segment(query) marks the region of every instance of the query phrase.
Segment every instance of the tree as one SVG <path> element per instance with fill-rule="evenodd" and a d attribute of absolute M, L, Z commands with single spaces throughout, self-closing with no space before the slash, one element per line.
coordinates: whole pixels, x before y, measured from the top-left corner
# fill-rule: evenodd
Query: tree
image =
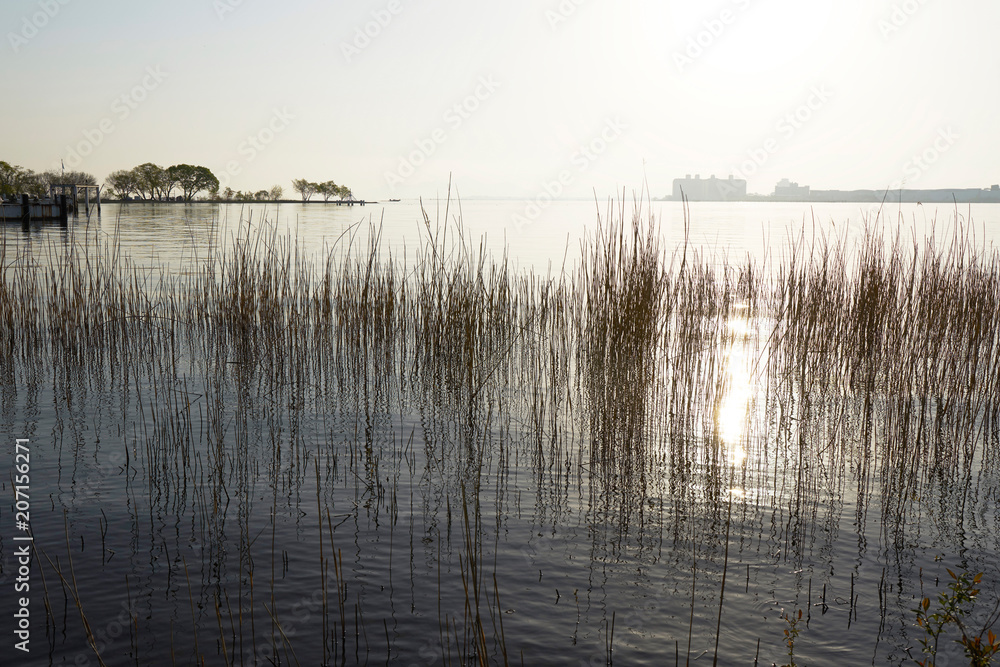
<path fill-rule="evenodd" d="M 260 190 L 253 194 L 256 201 L 267 201 L 269 194 L 267 190 Z"/>
<path fill-rule="evenodd" d="M 293 189 L 301 195 L 303 202 L 308 201 L 316 191 L 316 184 L 308 181 L 305 179 L 296 179 L 292 181 Z"/>
<path fill-rule="evenodd" d="M 58 171 L 53 169 L 42 173 L 40 176 L 41 180 L 48 186 L 59 184 L 94 185 L 98 185 L 98 181 L 92 174 L 80 171 Z"/>
<path fill-rule="evenodd" d="M 162 200 L 171 200 L 173 189 L 179 186 L 179 182 L 176 172 L 171 172 L 169 167 L 163 170 L 158 196 Z"/>
<path fill-rule="evenodd" d="M 28 194 L 32 196 L 41 198 L 48 196 L 50 191 L 48 186 L 44 181 L 41 174 L 38 174 L 31 170 L 23 170 L 21 176 L 19 184 L 20 186 L 20 192 Z"/>
<path fill-rule="evenodd" d="M 316 184 L 316 189 L 319 194 L 323 196 L 324 201 L 329 201 L 330 198 L 338 194 L 339 188 L 334 181 L 330 180 L 322 183 Z"/>
<path fill-rule="evenodd" d="M 22 176 L 23 169 L 18 166 L 12 165 L 4 161 L 0 161 L 0 195 L 5 196 L 13 196 L 19 194 L 20 190 L 18 185 Z"/>
<path fill-rule="evenodd" d="M 233 199 L 235 193 L 231 187 L 227 186 L 223 191 L 223 198 L 228 201 Z"/>
<path fill-rule="evenodd" d="M 271 201 L 277 201 L 281 199 L 283 194 L 283 188 L 279 185 L 274 185 L 270 190 L 268 194 Z"/>
<path fill-rule="evenodd" d="M 170 166 L 166 171 L 168 181 L 172 181 L 176 186 L 181 188 L 184 201 L 191 202 L 198 193 L 203 190 L 211 192 L 219 190 L 220 182 L 208 168 L 201 166 L 195 166 L 184 164 Z"/>
<path fill-rule="evenodd" d="M 349 200 L 353 198 L 352 192 L 350 188 L 346 186 L 338 186 L 337 193 L 341 200 Z"/>
<path fill-rule="evenodd" d="M 42 181 L 41 175 L 29 170 L 0 160 L 0 195 L 7 196 L 15 196 L 19 194 L 27 194 L 38 197 L 42 197 L 48 195 L 48 186 Z"/>
<path fill-rule="evenodd" d="M 112 196 L 120 200 L 124 200 L 134 193 L 138 193 L 138 186 L 136 176 L 133 170 L 120 170 L 112 172 L 106 179 L 105 186 L 111 191 Z"/>
<path fill-rule="evenodd" d="M 163 198 L 163 191 L 166 179 L 165 170 L 161 167 L 152 163 L 145 163 L 136 167 L 132 170 L 135 175 L 137 192 L 143 197 L 149 199 Z"/>

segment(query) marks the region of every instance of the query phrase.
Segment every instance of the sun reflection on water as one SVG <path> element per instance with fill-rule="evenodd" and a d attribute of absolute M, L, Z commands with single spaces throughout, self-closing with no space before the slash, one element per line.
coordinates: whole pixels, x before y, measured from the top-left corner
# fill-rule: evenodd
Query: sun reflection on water
<path fill-rule="evenodd" d="M 743 449 L 741 445 L 744 433 L 751 394 L 751 378 L 747 346 L 743 336 L 734 337 L 726 353 L 726 380 L 724 397 L 720 405 L 717 418 L 720 435 L 723 441 L 735 452 Z M 746 331 L 746 321 L 730 321 L 726 327 L 733 333 Z M 744 452 L 736 457 L 745 456 Z"/>
<path fill-rule="evenodd" d="M 743 467 L 747 460 L 746 442 L 748 437 L 747 428 L 755 392 L 754 379 L 755 351 L 752 324 L 744 308 L 737 308 L 737 314 L 728 319 L 725 326 L 725 374 L 724 393 L 717 410 L 716 419 L 719 436 L 726 449 L 727 460 L 733 468 Z"/>

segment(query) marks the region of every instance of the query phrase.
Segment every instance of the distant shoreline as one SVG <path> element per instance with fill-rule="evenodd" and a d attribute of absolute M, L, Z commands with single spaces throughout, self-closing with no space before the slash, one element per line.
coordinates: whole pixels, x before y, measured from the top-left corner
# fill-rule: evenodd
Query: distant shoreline
<path fill-rule="evenodd" d="M 140 199 L 126 200 L 102 198 L 102 204 L 173 205 L 214 204 L 299 204 L 342 206 L 356 206 L 373 205 L 383 203 L 390 203 L 387 201 L 360 200 L 350 201 L 319 201 L 285 200 L 245 200 L 199 199 L 188 201 L 166 200 L 154 200 Z"/>
<path fill-rule="evenodd" d="M 754 202 L 829 203 L 963 203 L 1000 203 L 1000 187 L 995 185 L 988 189 L 977 188 L 906 189 L 886 190 L 813 190 L 806 188 L 801 188 L 795 193 L 761 195 L 734 193 L 720 186 L 716 193 L 714 188 L 706 193 L 691 192 L 691 196 L 686 196 L 687 201 L 720 202 Z M 668 195 L 660 201 L 680 201 L 680 197 Z"/>
<path fill-rule="evenodd" d="M 1000 203 L 1000 190 L 972 189 L 942 189 L 938 190 L 900 190 L 890 192 L 869 190 L 843 191 L 811 191 L 808 197 L 792 197 L 769 195 L 748 195 L 736 198 L 698 198 L 688 197 L 687 201 L 693 203 L 824 203 L 875 203 L 956 204 Z M 346 206 L 378 205 L 401 202 L 388 200 L 368 200 L 351 202 L 290 199 L 260 201 L 212 200 L 201 199 L 189 201 L 133 200 L 107 199 L 102 197 L 102 204 L 143 205 L 187 205 L 200 204 L 223 205 L 250 204 L 280 204 Z M 465 197 L 470 201 L 530 201 L 529 197 Z M 669 195 L 651 200 L 659 202 L 681 201 Z M 592 201 L 586 198 L 573 198 L 565 201 Z"/>

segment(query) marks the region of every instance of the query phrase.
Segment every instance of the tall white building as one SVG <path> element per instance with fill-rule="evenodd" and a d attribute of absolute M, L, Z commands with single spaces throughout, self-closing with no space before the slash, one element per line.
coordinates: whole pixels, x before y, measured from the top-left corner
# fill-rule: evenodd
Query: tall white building
<path fill-rule="evenodd" d="M 713 175 L 706 179 L 701 179 L 700 175 L 695 175 L 693 179 L 690 174 L 682 178 L 674 179 L 673 184 L 672 198 L 680 201 L 682 194 L 691 201 L 731 201 L 742 200 L 746 198 L 747 183 L 745 179 L 736 179 L 731 175 L 726 179 L 718 179 Z"/>

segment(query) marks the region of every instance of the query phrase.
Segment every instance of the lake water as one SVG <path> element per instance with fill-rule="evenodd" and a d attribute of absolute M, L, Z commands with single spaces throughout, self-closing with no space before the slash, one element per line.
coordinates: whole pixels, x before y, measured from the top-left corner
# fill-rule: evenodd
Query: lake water
<path fill-rule="evenodd" d="M 148 205 L 104 205 L 101 218 L 75 223 L 68 232 L 51 225 L 37 226 L 29 237 L 33 243 L 63 242 L 86 231 L 117 242 L 124 253 L 145 265 L 158 266 L 204 256 L 210 247 L 224 245 L 239 233 L 239 222 L 266 220 L 274 224 L 274 233 L 283 238 L 293 234 L 304 251 L 322 261 L 330 248 L 343 247 L 343 233 L 356 223 L 381 225 L 383 247 L 401 257 L 406 248 L 412 254 L 428 237 L 423 211 L 436 230 L 446 220 L 461 219 L 469 239 L 483 240 L 494 257 L 506 250 L 513 269 L 529 269 L 544 275 L 551 265 L 553 271 L 579 260 L 579 245 L 586 233 L 594 233 L 597 221 L 621 211 L 621 201 L 566 201 L 546 205 L 515 200 L 487 201 L 406 200 L 396 203 L 352 207 L 314 204 Z M 885 222 L 885 229 L 921 239 L 934 229 L 940 237 L 952 232 L 956 221 L 979 239 L 995 243 L 1000 237 L 1000 204 L 954 205 L 828 203 L 816 204 L 751 202 L 735 203 L 692 202 L 688 206 L 689 226 L 685 227 L 685 209 L 680 202 L 643 202 L 641 218 L 652 211 L 667 248 L 675 249 L 686 241 L 710 259 L 725 258 L 737 264 L 749 254 L 759 261 L 782 256 L 791 237 L 811 240 L 822 234 L 854 240 L 863 233 L 865 223 Z M 8 243 L 20 243 L 21 236 L 8 233 Z M 635 211 L 630 199 L 625 204 L 627 218 Z M 10 224 L 7 231 L 20 228 Z"/>
<path fill-rule="evenodd" d="M 484 328 L 474 339 L 481 367 L 462 371 L 459 348 L 438 351 L 414 329 L 393 340 L 273 327 L 262 318 L 237 331 L 211 307 L 230 298 L 257 298 L 236 290 L 183 309 L 165 307 L 210 256 L 233 258 L 239 243 L 258 259 L 292 242 L 302 259 L 287 270 L 300 273 L 348 250 L 365 260 L 372 230 L 381 230 L 379 256 L 410 268 L 431 235 L 454 254 L 458 215 L 467 241 L 496 260 L 505 252 L 513 275 L 576 276 L 582 242 L 617 203 L 560 202 L 534 209 L 526 201 L 472 201 L 423 204 L 411 201 L 362 207 L 307 205 L 105 205 L 102 218 L 4 229 L 5 309 L 17 310 L 17 267 L 34 266 L 39 280 L 57 283 L 70 245 L 141 287 L 79 281 L 59 307 L 91 314 L 71 331 L 45 331 L 35 354 L 20 352 L 24 333 L 0 322 L 10 353 L 4 358 L 1 432 L 7 440 L 0 512 L 0 606 L 7 665 L 114 665 L 203 664 L 387 664 L 664 665 L 683 664 L 766 665 L 788 661 L 784 630 L 796 629 L 795 660 L 808 665 L 906 664 L 921 656 L 913 608 L 949 582 L 947 571 L 984 572 L 988 585 L 971 617 L 981 625 L 996 602 L 1000 568 L 995 378 L 981 377 L 980 389 L 954 389 L 964 406 L 920 407 L 935 423 L 917 426 L 912 439 L 936 442 L 933 457 L 897 452 L 911 402 L 885 392 L 853 395 L 822 368 L 792 378 L 766 369 L 787 368 L 767 358 L 775 315 L 723 316 L 706 339 L 722 347 L 707 356 L 696 346 L 684 362 L 665 352 L 645 386 L 637 369 L 582 370 L 552 314 L 532 316 L 552 333 L 532 338 Z M 665 246 L 679 266 L 682 242 L 711 266 L 782 265 L 794 241 L 843 240 L 851 258 L 867 224 L 920 241 L 934 234 L 936 248 L 948 248 L 957 227 L 988 257 L 1000 236 L 1000 204 L 934 208 L 917 205 L 691 203 L 688 219 L 679 202 L 651 202 Z M 17 437 L 30 449 L 30 654 L 14 653 L 20 540 L 15 493 Z M 996 347 L 970 362 L 959 354 L 936 373 L 951 379 L 949 368 L 996 368 Z M 942 641 L 938 664 L 960 664 L 961 647 Z M 149 304 L 111 303 L 107 295 L 148 293 Z M 124 320 L 111 334 L 107 321 L 133 310 L 148 316 Z M 699 335 L 692 329 L 674 341 L 680 351 Z M 439 298 L 467 289 L 458 275 Z M 970 423 L 976 432 L 964 440 L 954 432 Z M 102 345 L 79 344 L 94 329 Z M 295 294 L 274 298 L 284 313 Z"/>

